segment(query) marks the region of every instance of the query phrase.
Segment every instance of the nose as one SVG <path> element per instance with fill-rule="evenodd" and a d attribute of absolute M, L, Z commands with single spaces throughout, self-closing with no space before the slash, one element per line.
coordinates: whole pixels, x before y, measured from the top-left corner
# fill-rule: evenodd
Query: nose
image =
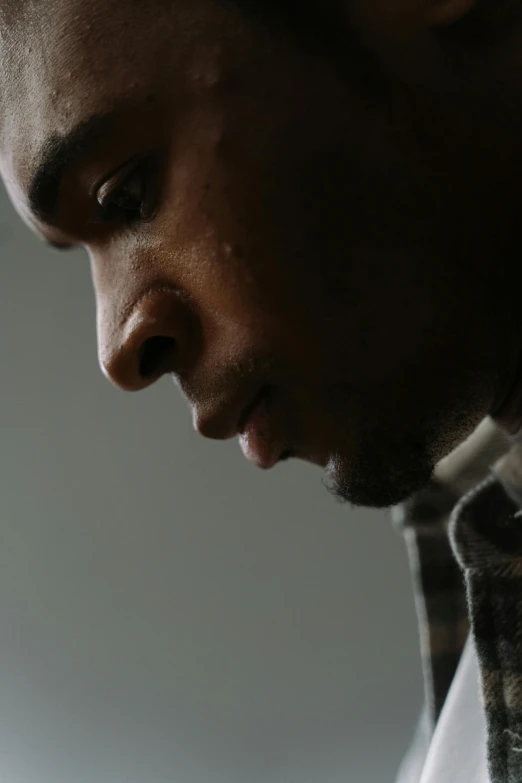
<path fill-rule="evenodd" d="M 126 391 L 136 391 L 146 388 L 166 373 L 176 373 L 186 359 L 189 339 L 189 307 L 177 291 L 161 289 L 149 292 L 141 297 L 131 309 L 130 314 L 123 319 L 107 310 L 99 312 L 98 321 L 99 360 L 102 371 L 111 382 Z"/>

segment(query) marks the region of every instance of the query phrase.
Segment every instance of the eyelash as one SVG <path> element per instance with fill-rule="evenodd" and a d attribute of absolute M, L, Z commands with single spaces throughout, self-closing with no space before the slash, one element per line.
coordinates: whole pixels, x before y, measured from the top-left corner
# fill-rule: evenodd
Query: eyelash
<path fill-rule="evenodd" d="M 128 226 L 133 225 L 141 221 L 150 219 L 151 206 L 147 202 L 149 199 L 149 183 L 146 178 L 146 167 L 142 161 L 141 165 L 135 166 L 121 182 L 111 191 L 107 193 L 102 202 L 98 202 L 97 209 L 97 216 L 95 222 L 104 223 L 111 223 L 118 222 Z M 140 189 L 139 205 L 134 209 L 127 209 L 115 203 L 115 201 L 138 177 L 140 180 Z"/>

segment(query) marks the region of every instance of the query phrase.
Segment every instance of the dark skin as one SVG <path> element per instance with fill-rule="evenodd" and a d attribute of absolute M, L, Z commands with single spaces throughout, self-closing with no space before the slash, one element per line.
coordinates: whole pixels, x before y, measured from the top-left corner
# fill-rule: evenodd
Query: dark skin
<path fill-rule="evenodd" d="M 16 209 L 29 226 L 49 243 L 84 247 L 89 254 L 96 296 L 100 364 L 105 374 L 123 389 L 140 390 L 167 372 L 174 375 L 191 406 L 196 430 L 210 438 L 235 437 L 246 407 L 263 392 L 268 419 L 264 437 L 272 453 L 309 460 L 327 469 L 334 494 L 355 504 L 385 506 L 400 501 L 428 481 L 437 462 L 473 430 L 486 414 L 497 415 L 508 430 L 517 428 L 517 411 L 502 412 L 515 383 L 522 345 L 518 228 L 521 173 L 522 71 L 517 59 L 520 40 L 514 23 L 495 14 L 495 40 L 469 46 L 465 25 L 475 23 L 473 0 L 329 0 L 336 29 L 356 38 L 375 67 L 380 90 L 361 79 L 348 60 L 318 52 L 281 28 L 244 13 L 239 4 L 207 0 L 123 4 L 112 0 L 8 3 L 2 0 L 3 26 L 0 170 Z M 68 167 L 53 158 L 68 133 L 89 119 L 97 134 Z M 248 434 L 242 439 L 246 455 L 255 456 Z"/>

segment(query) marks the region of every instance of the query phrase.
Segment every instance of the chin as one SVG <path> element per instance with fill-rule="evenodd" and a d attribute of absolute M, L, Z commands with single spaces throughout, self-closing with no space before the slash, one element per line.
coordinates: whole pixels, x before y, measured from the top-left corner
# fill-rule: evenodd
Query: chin
<path fill-rule="evenodd" d="M 411 457 L 404 463 L 382 459 L 374 454 L 370 459 L 348 460 L 339 455 L 333 456 L 329 461 L 326 468 L 327 479 L 326 486 L 329 492 L 341 503 L 348 503 L 354 506 L 383 509 L 397 504 L 406 500 L 429 483 L 433 476 L 435 466 L 432 461 L 417 455 L 417 460 Z"/>

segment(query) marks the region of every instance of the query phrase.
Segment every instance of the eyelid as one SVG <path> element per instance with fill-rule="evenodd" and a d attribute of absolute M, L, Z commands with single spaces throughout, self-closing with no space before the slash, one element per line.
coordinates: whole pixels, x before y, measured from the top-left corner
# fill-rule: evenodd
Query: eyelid
<path fill-rule="evenodd" d="M 138 158 L 134 157 L 123 164 L 104 181 L 100 186 L 96 187 L 94 191 L 96 200 L 102 207 L 115 190 L 126 182 L 129 177 L 139 166 L 143 159 L 142 157 Z"/>

